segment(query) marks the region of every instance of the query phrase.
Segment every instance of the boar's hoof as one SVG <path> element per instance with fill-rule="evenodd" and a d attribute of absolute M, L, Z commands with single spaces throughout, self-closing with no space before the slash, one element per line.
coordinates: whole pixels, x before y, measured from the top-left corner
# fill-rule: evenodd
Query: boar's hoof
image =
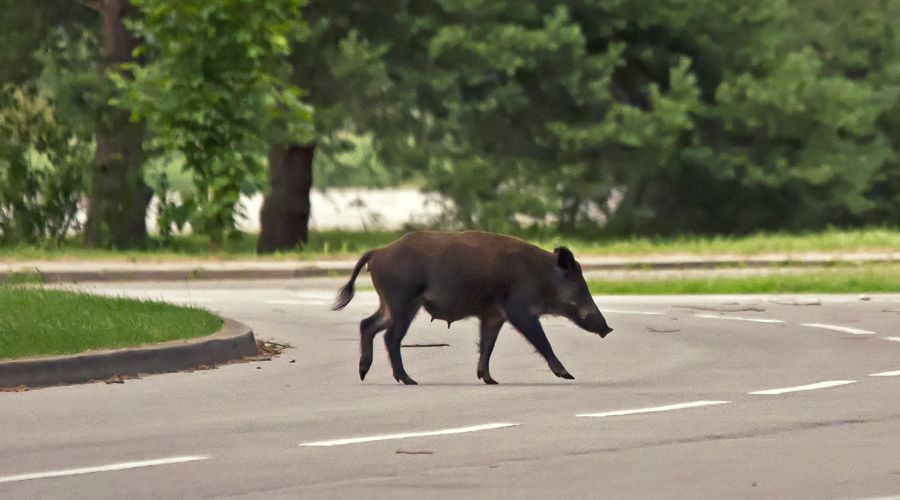
<path fill-rule="evenodd" d="M 367 359 L 361 359 L 359 366 L 359 371 L 360 381 L 364 381 L 367 374 L 371 366 L 372 362 L 371 358 Z"/>
<path fill-rule="evenodd" d="M 405 375 L 400 377 L 396 377 L 396 380 L 406 385 L 417 385 L 417 382 L 409 377 L 408 375 Z"/>
<path fill-rule="evenodd" d="M 570 380 L 574 380 L 574 376 L 572 376 L 568 371 L 564 371 L 560 373 L 556 373 L 557 376 L 561 378 Z"/>
<path fill-rule="evenodd" d="M 479 370 L 477 372 L 477 378 L 483 380 L 485 384 L 491 385 L 495 385 L 499 383 L 488 374 L 485 374 L 483 371 Z"/>

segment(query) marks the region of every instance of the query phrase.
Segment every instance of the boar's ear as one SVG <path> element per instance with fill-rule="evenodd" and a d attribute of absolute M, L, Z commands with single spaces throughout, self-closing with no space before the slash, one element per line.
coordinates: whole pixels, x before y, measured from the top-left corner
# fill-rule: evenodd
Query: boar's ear
<path fill-rule="evenodd" d="M 567 271 L 576 268 L 576 262 L 574 256 L 570 250 L 565 247 L 557 247 L 554 251 L 557 257 L 557 266 L 562 269 Z"/>

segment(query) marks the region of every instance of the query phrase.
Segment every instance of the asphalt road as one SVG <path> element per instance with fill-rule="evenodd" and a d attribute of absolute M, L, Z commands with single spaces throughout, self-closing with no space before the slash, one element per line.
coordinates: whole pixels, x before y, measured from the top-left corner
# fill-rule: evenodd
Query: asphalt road
<path fill-rule="evenodd" d="M 456 322 L 450 330 L 421 313 L 404 342 L 412 344 L 450 344 L 443 347 L 406 347 L 403 352 L 407 370 L 420 386 L 395 384 L 384 349 L 379 349 L 367 381 L 358 381 L 358 321 L 376 309 L 374 293 L 361 291 L 346 310 L 332 313 L 328 308 L 340 279 L 253 282 L 140 283 L 81 285 L 95 292 L 157 298 L 205 307 L 250 325 L 259 337 L 294 346 L 272 361 L 228 365 L 214 370 L 151 376 L 121 384 L 88 384 L 0 395 L 0 498 L 193 498 L 216 497 L 301 498 L 861 498 L 900 495 L 900 296 L 760 297 L 597 297 L 598 304 L 616 331 L 603 340 L 560 319 L 545 318 L 545 328 L 559 358 L 576 379 L 557 380 L 518 332 L 504 326 L 490 366 L 499 386 L 486 386 L 476 379 L 476 323 Z"/>

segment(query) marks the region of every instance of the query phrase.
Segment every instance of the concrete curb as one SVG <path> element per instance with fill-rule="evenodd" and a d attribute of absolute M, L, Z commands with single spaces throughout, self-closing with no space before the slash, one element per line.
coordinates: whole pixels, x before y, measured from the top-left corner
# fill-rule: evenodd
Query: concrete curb
<path fill-rule="evenodd" d="M 124 349 L 92 351 L 68 356 L 58 356 L 0 361 L 0 388 L 39 387 L 82 383 L 109 379 L 118 376 L 136 376 L 142 374 L 165 373 L 218 364 L 256 354 L 258 350 L 252 330 L 244 324 L 225 318 L 221 330 L 211 335 L 194 339 L 175 341 Z"/>
<path fill-rule="evenodd" d="M 157 270 L 149 269 L 84 271 L 80 270 L 45 272 L 36 269 L 36 274 L 40 275 L 40 280 L 45 283 L 64 282 L 109 281 L 173 281 L 196 280 L 234 280 L 257 279 L 281 279 L 319 277 L 326 277 L 352 271 L 352 265 L 345 269 L 334 269 L 312 268 L 278 270 L 268 269 L 209 269 L 199 268 L 191 271 L 171 270 Z M 4 274 L 0 273 L 0 278 L 5 278 Z"/>
<path fill-rule="evenodd" d="M 230 267 L 226 265 L 220 265 L 205 267 L 201 264 L 196 266 L 143 264 L 125 265 L 116 264 L 106 265 L 72 265 L 68 268 L 53 263 L 20 265 L 7 265 L 5 269 L 0 269 L 0 283 L 6 282 L 9 277 L 20 277 L 32 281 L 47 283 L 100 281 L 106 282 L 121 281 L 156 281 L 282 279 L 342 276 L 352 271 L 355 261 L 345 263 L 330 263 L 326 265 L 305 265 L 301 267 L 241 264 Z"/>

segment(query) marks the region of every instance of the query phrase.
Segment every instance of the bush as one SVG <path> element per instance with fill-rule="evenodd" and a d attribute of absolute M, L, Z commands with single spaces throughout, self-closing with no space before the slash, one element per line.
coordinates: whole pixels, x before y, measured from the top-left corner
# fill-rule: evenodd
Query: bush
<path fill-rule="evenodd" d="M 58 122 L 51 98 L 29 87 L 6 86 L 0 94 L 0 243 L 57 246 L 70 231 L 79 229 L 78 212 L 85 194 L 94 148 L 92 141 L 79 137 Z"/>

